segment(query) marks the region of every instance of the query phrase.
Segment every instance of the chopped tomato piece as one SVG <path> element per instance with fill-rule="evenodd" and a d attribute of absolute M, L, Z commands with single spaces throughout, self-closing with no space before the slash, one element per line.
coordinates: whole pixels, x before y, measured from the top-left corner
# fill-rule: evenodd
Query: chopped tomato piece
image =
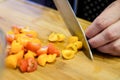
<path fill-rule="evenodd" d="M 27 61 L 28 65 L 27 70 L 28 72 L 32 72 L 36 70 L 37 68 L 37 61 L 33 58 L 28 58 Z"/>
<path fill-rule="evenodd" d="M 26 36 L 37 38 L 38 36 L 37 32 L 36 32 L 33 30 L 31 30 L 27 27 L 21 29 L 21 33 L 28 35 Z"/>
<path fill-rule="evenodd" d="M 17 66 L 17 57 L 14 55 L 10 55 L 8 56 L 7 56 L 5 60 L 5 64 L 7 67 L 15 69 Z"/>
<path fill-rule="evenodd" d="M 33 58 L 29 58 L 25 59 L 21 59 L 18 61 L 18 65 L 21 72 L 32 72 L 36 70 L 37 68 L 37 61 Z"/>
<path fill-rule="evenodd" d="M 26 46 L 28 41 L 31 41 L 31 38 L 30 38 L 24 34 L 18 34 L 15 36 L 16 40 L 17 41 L 23 45 L 25 47 Z"/>
<path fill-rule="evenodd" d="M 28 50 L 26 54 L 24 56 L 25 59 L 30 58 L 35 58 L 36 54 L 36 53 L 29 50 Z"/>
<path fill-rule="evenodd" d="M 24 50 L 23 50 L 19 51 L 19 52 L 15 54 L 17 58 L 17 60 L 22 59 L 24 55 Z"/>
<path fill-rule="evenodd" d="M 45 47 L 42 47 L 37 50 L 37 54 L 38 56 L 42 54 L 47 54 L 48 46 L 43 46 Z"/>
<path fill-rule="evenodd" d="M 40 54 L 42 55 L 38 56 L 37 61 L 40 66 L 45 66 L 47 61 L 47 54 Z"/>
<path fill-rule="evenodd" d="M 18 61 L 18 65 L 21 72 L 27 72 L 28 63 L 26 59 L 21 59 L 19 60 Z"/>
<path fill-rule="evenodd" d="M 41 44 L 41 42 L 39 38 L 31 38 L 31 42 Z"/>
<path fill-rule="evenodd" d="M 60 55 L 60 50 L 56 49 L 55 48 L 54 53 L 57 54 L 57 57 L 61 56 Z"/>
<path fill-rule="evenodd" d="M 22 28 L 20 28 L 17 26 L 12 26 L 12 29 L 15 34 L 19 34 L 21 29 Z"/>
<path fill-rule="evenodd" d="M 6 37 L 8 43 L 11 43 L 15 38 L 16 37 L 12 34 L 8 34 Z"/>
<path fill-rule="evenodd" d="M 14 40 L 11 45 L 11 47 L 10 52 L 13 53 L 17 53 L 22 50 L 24 49 L 23 45 L 18 42 L 15 40 Z"/>
<path fill-rule="evenodd" d="M 28 42 L 26 46 L 26 49 L 30 50 L 34 52 L 35 52 L 42 46 L 40 44 L 33 42 Z"/>
<path fill-rule="evenodd" d="M 55 62 L 56 58 L 57 55 L 55 54 L 50 54 L 48 55 L 47 56 L 47 61 L 48 63 L 52 63 Z"/>
<path fill-rule="evenodd" d="M 49 43 L 48 46 L 48 52 L 46 53 L 51 54 L 57 54 L 57 57 L 60 56 L 60 52 L 55 46 L 53 43 Z"/>

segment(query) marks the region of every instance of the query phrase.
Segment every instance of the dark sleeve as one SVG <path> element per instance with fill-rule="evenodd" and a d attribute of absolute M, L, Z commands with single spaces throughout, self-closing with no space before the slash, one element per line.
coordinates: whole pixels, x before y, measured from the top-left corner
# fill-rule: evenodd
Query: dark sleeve
<path fill-rule="evenodd" d="M 105 9 L 108 5 L 114 1 L 115 0 L 78 0 L 78 4 L 77 15 L 79 17 L 87 20 L 92 21 Z"/>

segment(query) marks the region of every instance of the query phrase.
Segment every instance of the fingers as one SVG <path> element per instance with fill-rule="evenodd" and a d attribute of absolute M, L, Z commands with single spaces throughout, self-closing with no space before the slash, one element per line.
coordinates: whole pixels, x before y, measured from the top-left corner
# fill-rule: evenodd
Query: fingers
<path fill-rule="evenodd" d="M 120 10 L 119 12 L 120 8 L 120 0 L 116 0 L 116 1 L 106 8 L 93 22 L 86 30 L 86 35 L 89 39 L 89 42 L 92 48 L 95 48 L 104 53 L 108 53 L 112 55 L 119 56 L 120 56 Z"/>
<path fill-rule="evenodd" d="M 119 38 L 120 38 L 120 21 L 119 21 L 115 23 L 104 30 L 99 34 L 96 36 L 90 39 L 89 38 L 89 42 L 92 48 L 96 48 L 102 46 L 115 40 Z"/>
<path fill-rule="evenodd" d="M 105 9 L 102 14 L 99 14 L 101 15 L 97 17 L 93 22 L 86 30 L 86 35 L 88 38 L 92 38 L 93 37 L 109 26 L 119 20 L 120 16 L 120 10 L 119 12 L 120 8 L 120 3 L 117 1 L 116 1 L 113 3 L 109 6 L 107 6 L 109 7 Z"/>
<path fill-rule="evenodd" d="M 97 49 L 102 52 L 104 53 L 108 53 L 115 56 L 120 56 L 120 37 L 119 39 L 114 41 L 109 44 L 102 46 L 98 48 Z"/>

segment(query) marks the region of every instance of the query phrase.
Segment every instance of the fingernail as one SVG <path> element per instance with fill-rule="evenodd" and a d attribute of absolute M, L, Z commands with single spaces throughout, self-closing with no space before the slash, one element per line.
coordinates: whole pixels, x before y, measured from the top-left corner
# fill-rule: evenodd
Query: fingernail
<path fill-rule="evenodd" d="M 88 41 L 91 47 L 92 48 L 96 48 L 96 43 L 95 45 L 96 42 L 94 40 L 90 39 Z"/>

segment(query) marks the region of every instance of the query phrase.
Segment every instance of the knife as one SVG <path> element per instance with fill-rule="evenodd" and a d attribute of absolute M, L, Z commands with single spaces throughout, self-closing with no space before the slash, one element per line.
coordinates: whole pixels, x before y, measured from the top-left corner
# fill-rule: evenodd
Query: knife
<path fill-rule="evenodd" d="M 1 75 L 3 71 L 4 67 L 4 61 L 7 54 L 6 53 L 6 44 L 7 46 L 6 38 L 5 34 L 1 28 L 0 29 L 0 77 L 3 77 Z"/>
<path fill-rule="evenodd" d="M 79 22 L 78 22 L 76 17 L 68 1 L 69 0 L 53 0 L 55 4 L 55 5 L 60 13 L 63 19 L 66 24 L 67 27 L 72 35 L 74 35 L 78 36 L 79 40 L 81 40 L 83 43 L 83 50 L 85 54 L 89 59 L 93 60 L 93 57 L 92 52 L 90 48 L 89 44 L 85 35 L 84 31 L 81 26 Z"/>

